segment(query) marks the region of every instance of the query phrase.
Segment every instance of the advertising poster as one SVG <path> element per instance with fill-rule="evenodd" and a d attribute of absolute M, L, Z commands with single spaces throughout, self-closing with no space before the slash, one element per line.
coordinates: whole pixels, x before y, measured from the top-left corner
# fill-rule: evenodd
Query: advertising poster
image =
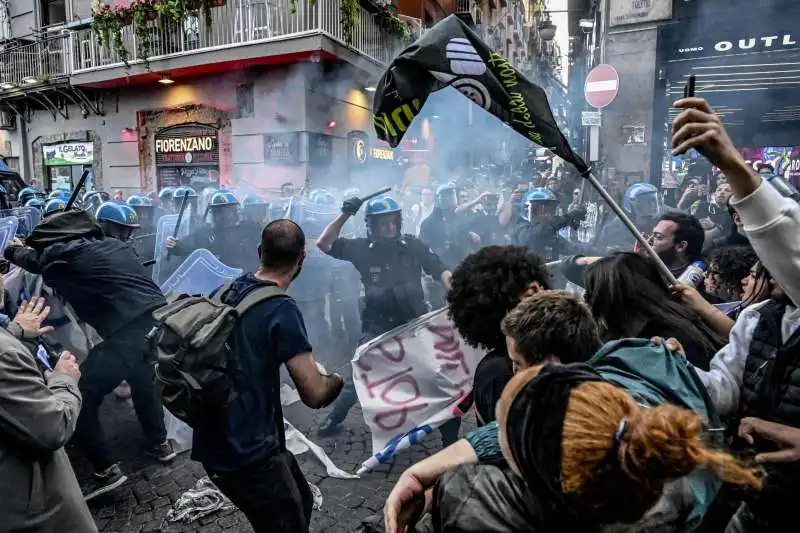
<path fill-rule="evenodd" d="M 56 166 L 75 165 L 92 164 L 93 160 L 93 143 L 87 142 L 85 143 L 73 143 L 45 146 L 43 147 L 44 163 L 45 166 Z"/>

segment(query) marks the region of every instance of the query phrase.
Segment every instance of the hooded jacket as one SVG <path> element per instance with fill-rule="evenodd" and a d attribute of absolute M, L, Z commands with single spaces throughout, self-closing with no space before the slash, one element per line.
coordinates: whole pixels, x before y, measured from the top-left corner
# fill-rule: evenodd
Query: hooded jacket
<path fill-rule="evenodd" d="M 5 329 L 0 329 L 0 345 L 2 349 L 0 360 L 0 502 L 0 528 L 4 531 L 35 531 L 39 533 L 88 533 L 97 531 L 64 448 L 74 431 L 81 405 L 81 397 L 76 380 L 67 374 L 56 372 L 45 379 L 39 369 L 32 353 L 26 346 Z"/>

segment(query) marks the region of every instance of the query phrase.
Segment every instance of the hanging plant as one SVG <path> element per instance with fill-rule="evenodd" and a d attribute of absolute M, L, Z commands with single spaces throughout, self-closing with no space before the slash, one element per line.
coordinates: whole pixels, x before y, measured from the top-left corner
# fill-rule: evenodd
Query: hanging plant
<path fill-rule="evenodd" d="M 378 10 L 375 14 L 375 20 L 377 24 L 391 35 L 398 38 L 404 44 L 412 42 L 415 38 L 408 23 L 399 18 L 395 13 L 397 8 L 391 3 L 386 3 L 378 6 Z"/>
<path fill-rule="evenodd" d="M 129 67 L 129 53 L 124 44 L 122 33 L 125 27 L 133 24 L 137 43 L 136 57 L 144 62 L 145 68 L 149 70 L 149 58 L 151 47 L 152 23 L 157 20 L 162 30 L 167 22 L 179 27 L 191 12 L 203 11 L 207 31 L 211 30 L 212 20 L 211 8 L 225 5 L 226 0 L 132 0 L 128 5 L 112 7 L 98 0 L 94 0 L 92 11 L 93 20 L 92 27 L 101 45 L 107 48 L 113 48 L 125 65 Z"/>
<path fill-rule="evenodd" d="M 360 22 L 360 4 L 359 0 L 341 0 L 341 6 L 340 10 L 342 25 L 343 36 L 346 43 L 352 45 L 354 27 Z"/>

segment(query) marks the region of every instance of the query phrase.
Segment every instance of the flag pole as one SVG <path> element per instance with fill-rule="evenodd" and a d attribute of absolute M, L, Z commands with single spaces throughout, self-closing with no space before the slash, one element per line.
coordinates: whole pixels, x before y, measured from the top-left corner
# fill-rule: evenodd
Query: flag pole
<path fill-rule="evenodd" d="M 620 219 L 627 228 L 633 235 L 642 247 L 655 263 L 658 268 L 670 285 L 674 285 L 678 283 L 675 277 L 634 224 L 628 216 L 599 182 L 591 171 L 584 172 L 584 177 L 596 190 L 611 209 Z"/>

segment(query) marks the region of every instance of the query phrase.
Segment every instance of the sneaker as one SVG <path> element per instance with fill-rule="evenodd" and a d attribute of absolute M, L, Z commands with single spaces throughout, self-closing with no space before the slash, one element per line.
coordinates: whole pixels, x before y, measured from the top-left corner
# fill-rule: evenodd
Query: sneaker
<path fill-rule="evenodd" d="M 335 435 L 339 433 L 341 429 L 339 422 L 334 422 L 330 419 L 326 419 L 320 426 L 317 431 L 318 437 L 327 437 Z"/>
<path fill-rule="evenodd" d="M 171 443 L 167 440 L 162 443 L 145 448 L 144 453 L 149 456 L 154 458 L 162 463 L 166 463 L 172 460 L 177 456 L 177 452 L 175 452 Z"/>
<path fill-rule="evenodd" d="M 92 499 L 112 491 L 116 489 L 126 482 L 128 478 L 121 471 L 118 465 L 116 464 L 103 472 L 93 474 L 91 479 L 81 488 L 86 502 Z"/>

